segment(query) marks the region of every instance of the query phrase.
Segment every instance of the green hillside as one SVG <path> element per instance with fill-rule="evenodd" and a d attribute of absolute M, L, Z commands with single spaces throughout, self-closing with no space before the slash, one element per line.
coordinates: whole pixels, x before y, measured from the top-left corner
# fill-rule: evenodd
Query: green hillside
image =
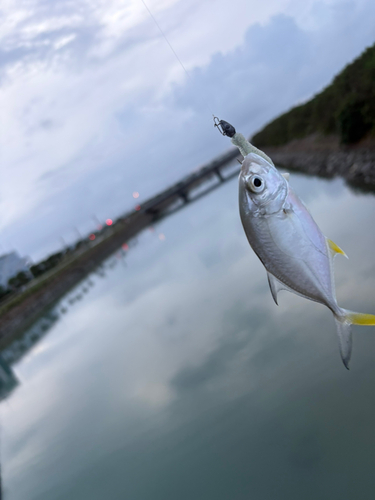
<path fill-rule="evenodd" d="M 336 76 L 330 85 L 305 104 L 293 108 L 270 123 L 252 138 L 252 142 L 258 147 L 283 145 L 295 139 L 300 139 L 315 133 L 326 135 L 335 134 L 339 136 L 342 144 L 352 144 L 357 142 L 369 133 L 375 134 L 375 45 L 367 49 L 352 63 L 345 67 L 341 73 Z"/>

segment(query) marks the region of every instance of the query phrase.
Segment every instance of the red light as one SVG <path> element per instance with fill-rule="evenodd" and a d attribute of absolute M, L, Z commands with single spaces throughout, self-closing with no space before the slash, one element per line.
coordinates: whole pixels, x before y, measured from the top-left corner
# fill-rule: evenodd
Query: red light
<path fill-rule="evenodd" d="M 137 192 L 133 192 L 133 198 L 138 198 L 139 197 L 139 193 Z"/>
<path fill-rule="evenodd" d="M 97 228 L 99 231 L 102 230 L 103 226 L 102 225 L 98 225 Z"/>
<path fill-rule="evenodd" d="M 140 205 L 136 205 L 135 208 L 136 211 L 138 211 L 142 208 L 141 207 Z"/>
<path fill-rule="evenodd" d="M 89 238 L 91 241 L 95 240 L 96 237 L 95 234 L 90 234 Z"/>
<path fill-rule="evenodd" d="M 129 248 L 128 244 L 126 243 L 122 244 L 122 246 L 123 250 L 127 251 Z"/>
<path fill-rule="evenodd" d="M 107 219 L 106 222 L 107 225 L 110 226 L 114 223 L 113 222 L 111 219 Z"/>

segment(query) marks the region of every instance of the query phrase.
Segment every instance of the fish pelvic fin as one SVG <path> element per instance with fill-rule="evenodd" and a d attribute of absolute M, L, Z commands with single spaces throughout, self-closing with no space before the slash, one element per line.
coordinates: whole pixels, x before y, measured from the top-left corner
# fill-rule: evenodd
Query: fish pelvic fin
<path fill-rule="evenodd" d="M 268 282 L 272 296 L 277 306 L 278 304 L 278 300 L 277 296 L 280 291 L 284 290 L 305 298 L 312 300 L 314 300 L 309 297 L 293 289 L 278 279 L 271 273 L 267 271 Z"/>
<path fill-rule="evenodd" d="M 277 306 L 278 304 L 277 295 L 279 291 L 283 289 L 282 285 L 281 284 L 271 273 L 267 272 L 268 281 L 271 293 L 274 301 Z"/>
<path fill-rule="evenodd" d="M 347 258 L 349 258 L 348 257 L 344 251 L 336 244 L 331 240 L 327 238 L 326 238 L 328 246 L 331 252 L 333 257 L 334 257 L 338 254 L 340 254 Z"/>
<path fill-rule="evenodd" d="M 345 366 L 349 371 L 349 362 L 351 357 L 352 345 L 352 338 L 351 325 L 375 326 L 375 315 L 359 313 L 343 309 L 341 309 L 341 315 L 334 315 L 338 334 L 341 357 Z"/>
<path fill-rule="evenodd" d="M 267 276 L 270 289 L 273 299 L 276 305 L 278 305 L 277 296 L 278 289 L 277 286 L 277 282 L 273 276 L 269 273 L 267 271 Z"/>

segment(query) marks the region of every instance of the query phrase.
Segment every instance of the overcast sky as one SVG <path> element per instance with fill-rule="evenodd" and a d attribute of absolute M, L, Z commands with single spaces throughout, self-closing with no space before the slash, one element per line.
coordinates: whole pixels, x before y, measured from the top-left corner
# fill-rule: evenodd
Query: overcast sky
<path fill-rule="evenodd" d="M 228 148 L 231 144 L 213 128 L 211 112 L 229 121 L 245 134 L 250 135 L 274 117 L 322 89 L 343 66 L 375 42 L 375 2 L 371 0 L 267 0 L 211 0 L 145 0 L 189 73 L 187 77 L 140 0 L 2 0 L 0 46 L 0 144 L 1 148 L 0 195 L 0 253 L 14 248 L 36 260 L 61 247 L 61 236 L 67 243 L 77 238 L 76 227 L 83 235 L 95 228 L 94 218 L 114 218 L 134 206 L 133 191 L 140 191 L 140 202 Z"/>

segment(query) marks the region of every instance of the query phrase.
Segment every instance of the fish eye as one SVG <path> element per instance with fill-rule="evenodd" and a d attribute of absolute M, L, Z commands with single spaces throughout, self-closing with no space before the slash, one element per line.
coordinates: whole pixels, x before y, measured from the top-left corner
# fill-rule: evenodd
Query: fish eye
<path fill-rule="evenodd" d="M 254 175 L 247 181 L 247 185 L 250 190 L 256 193 L 259 193 L 263 191 L 264 187 L 264 182 L 262 178 L 258 175 Z"/>

